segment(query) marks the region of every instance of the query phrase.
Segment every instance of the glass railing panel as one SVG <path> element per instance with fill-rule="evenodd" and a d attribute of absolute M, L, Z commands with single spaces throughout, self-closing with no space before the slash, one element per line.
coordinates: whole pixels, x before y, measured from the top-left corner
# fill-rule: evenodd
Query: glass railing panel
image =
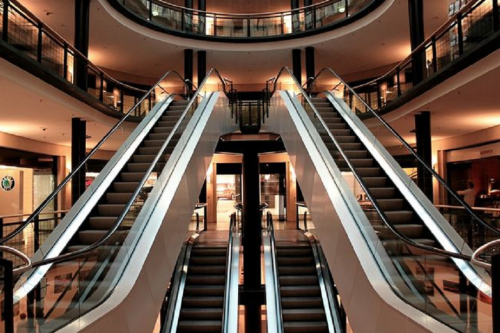
<path fill-rule="evenodd" d="M 37 59 L 38 45 L 38 28 L 35 22 L 22 13 L 14 4 L 10 3 L 9 8 L 8 17 L 9 23 L 7 40 L 9 44 L 15 47 L 25 55 L 30 58 L 35 60 Z"/>
<path fill-rule="evenodd" d="M 413 77 L 414 73 L 413 62 L 409 62 L 400 68 L 399 69 L 399 85 L 400 91 L 395 90 L 395 95 L 394 97 L 393 95 L 391 100 L 387 100 L 387 102 L 389 102 L 395 99 L 395 97 L 399 95 L 404 94 L 410 90 L 413 86 Z"/>
<path fill-rule="evenodd" d="M 57 75 L 61 77 L 64 77 L 65 70 L 64 65 L 64 47 L 61 43 L 45 33 L 42 33 L 41 58 L 41 63 L 45 68 L 50 70 Z"/>
<path fill-rule="evenodd" d="M 428 78 L 429 77 L 435 73 L 435 63 L 436 59 L 434 57 L 434 47 L 432 42 L 425 47 L 425 73 L 424 78 Z"/>
<path fill-rule="evenodd" d="M 490 36 L 494 31 L 493 18 L 492 3 L 491 1 L 487 1 L 473 7 L 469 11 L 465 12 L 462 18 L 463 43 L 464 51 L 468 51 L 475 48 L 478 44 Z"/>
<path fill-rule="evenodd" d="M 210 22 L 206 25 L 212 26 L 206 30 L 208 35 L 212 31 L 214 31 L 214 35 L 221 37 L 248 37 L 248 21 L 246 17 L 234 18 L 217 17 L 214 19 L 211 17 L 207 17 L 207 22 Z"/>
<path fill-rule="evenodd" d="M 359 12 L 367 6 L 370 2 L 369 0 L 348 0 L 348 5 L 349 15 L 351 15 L 355 14 Z"/>
<path fill-rule="evenodd" d="M 149 17 L 149 9 L 150 1 L 142 0 L 122 0 L 129 10 L 138 16 L 144 19 L 148 19 Z"/>
<path fill-rule="evenodd" d="M 177 30 L 182 30 L 182 12 L 165 7 L 164 7 L 154 3 L 152 5 L 152 13 L 151 22 L 170 29 Z"/>
<path fill-rule="evenodd" d="M 265 18 L 267 17 L 259 18 L 254 18 L 250 19 L 250 37 L 262 37 L 282 35 L 283 33 L 283 28 L 285 34 L 293 32 L 292 23 L 292 15 L 285 15 L 282 20 L 280 16 Z"/>
<path fill-rule="evenodd" d="M 345 1 L 341 0 L 333 3 L 321 6 L 315 9 L 316 21 L 316 28 L 317 28 L 329 25 L 342 19 L 346 18 L 347 13 Z"/>
<path fill-rule="evenodd" d="M 101 78 L 100 73 L 96 72 L 98 71 L 92 67 L 88 66 L 87 69 L 87 93 L 88 93 L 95 98 L 99 100 L 100 100 Z"/>

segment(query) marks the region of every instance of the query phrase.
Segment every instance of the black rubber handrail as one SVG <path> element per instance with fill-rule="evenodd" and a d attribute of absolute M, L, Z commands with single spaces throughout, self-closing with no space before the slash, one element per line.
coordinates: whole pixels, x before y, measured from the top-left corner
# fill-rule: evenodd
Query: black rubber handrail
<path fill-rule="evenodd" d="M 474 219 L 487 228 L 487 229 L 500 236 L 500 230 L 483 221 L 473 210 L 448 184 L 438 173 L 421 158 L 404 138 L 388 123 L 363 100 L 339 75 L 330 68 L 322 68 L 315 77 L 318 78 L 323 73 L 329 73 L 339 80 L 339 82 L 336 86 L 343 84 L 354 96 L 360 100 L 373 115 L 376 118 L 381 122 L 384 126 L 409 152 L 427 171 L 433 175 L 436 179 L 458 202 Z"/>
<path fill-rule="evenodd" d="M 35 219 L 43 210 L 58 194 L 71 179 L 84 167 L 86 163 L 98 150 L 125 121 L 142 103 L 156 88 L 159 88 L 166 93 L 168 92 L 160 86 L 161 82 L 171 75 L 174 75 L 181 79 L 188 89 L 189 89 L 181 75 L 175 71 L 167 71 L 158 81 L 136 104 L 136 105 L 129 110 L 110 130 L 83 159 L 78 166 L 71 171 L 56 188 L 35 210 L 26 220 L 26 221 L 8 235 L 0 239 L 0 244 L 2 244 L 16 236 L 21 232 L 31 223 L 35 220 Z"/>
<path fill-rule="evenodd" d="M 406 243 L 412 246 L 438 255 L 471 261 L 471 257 L 461 253 L 452 252 L 430 246 L 416 242 L 401 233 L 387 217 L 384 212 L 380 207 L 361 177 L 357 172 L 355 168 L 352 164 L 349 158 L 331 132 L 309 97 L 302 88 L 293 74 L 288 67 L 283 67 L 276 77 L 275 83 L 275 87 L 278 80 L 282 73 L 287 72 L 292 78 L 295 84 L 299 89 L 315 114 L 315 115 L 320 121 L 322 125 L 337 148 L 342 157 L 352 171 L 354 176 L 369 199 L 372 203 L 374 209 L 391 232 L 401 240 Z"/>
<path fill-rule="evenodd" d="M 201 90 L 213 73 L 216 73 L 224 85 L 225 83 L 220 74 L 216 69 L 212 68 L 207 74 L 200 87 L 195 93 L 177 122 L 154 159 L 133 193 L 131 197 L 125 206 L 123 211 L 118 217 L 114 224 L 101 239 L 86 247 L 72 252 L 67 253 L 51 258 L 44 259 L 33 263 L 31 267 L 38 267 L 43 265 L 64 262 L 64 261 L 76 259 L 96 249 L 107 242 L 115 233 L 129 212 L 129 211 L 150 175 L 163 155 L 167 147 L 178 128 L 198 96 Z M 171 72 L 167 72 L 165 76 Z M 176 71 L 175 73 L 180 76 Z"/>

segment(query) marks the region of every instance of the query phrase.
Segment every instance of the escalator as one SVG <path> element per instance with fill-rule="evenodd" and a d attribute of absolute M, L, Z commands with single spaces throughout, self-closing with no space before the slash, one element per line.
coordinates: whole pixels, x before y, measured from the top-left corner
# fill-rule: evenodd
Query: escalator
<path fill-rule="evenodd" d="M 267 221 L 267 228 L 263 234 L 264 253 L 266 266 L 266 292 L 268 327 L 269 332 L 299 333 L 304 332 L 332 332 L 343 333 L 334 284 L 325 258 L 318 240 L 311 233 L 298 230 L 274 230 L 272 216 L 268 212 Z"/>
<path fill-rule="evenodd" d="M 117 123 L 76 168 L 17 230 L 0 241 L 8 246 L 10 239 L 35 223 L 37 216 L 61 191 L 79 169 L 83 169 L 86 161 L 113 135 L 122 135 L 123 121 L 139 107 L 149 111 L 142 121 L 123 142 L 120 148 L 58 226 L 54 230 L 32 259 L 34 267 L 19 278 L 14 290 L 14 301 L 29 315 L 27 320 L 16 318 L 15 326 L 26 331 L 96 331 L 100 325 L 115 327 L 117 331 L 137 331 L 138 325 L 147 330 L 155 325 L 159 294 L 143 294 L 144 287 L 164 291 L 164 278 L 172 274 L 174 261 L 180 248 L 201 186 L 208 166 L 205 161 L 211 161 L 220 133 L 232 131 L 234 125 L 230 117 L 227 99 L 224 94 L 225 82 L 217 71 L 212 69 L 194 94 L 187 92 L 188 101 L 166 89 L 174 89 L 168 78 L 180 81 L 180 86 L 190 88 L 177 72 L 167 72 L 153 88 Z M 119 320 L 123 308 L 134 307 L 138 301 L 150 305 L 133 309 L 138 316 L 125 321 Z M 222 92 L 208 91 L 205 84 L 209 78 L 222 81 Z M 152 268 L 156 279 L 148 279 Z"/>
<path fill-rule="evenodd" d="M 307 94 L 289 71 L 288 74 L 296 84 L 291 91 L 279 91 L 273 96 L 267 130 L 280 133 L 293 165 L 319 234 L 332 239 L 324 244 L 329 263 L 342 264 L 346 276 L 340 275 L 339 290 L 348 303 L 353 302 L 352 308 L 360 308 L 364 306 L 360 296 L 350 296 L 363 290 L 371 300 L 377 299 L 385 309 L 377 322 L 384 323 L 392 307 L 399 316 L 406 311 L 405 318 L 421 329 L 434 331 L 489 332 L 491 328 L 491 278 L 483 269 L 471 264 L 472 244 L 468 244 L 401 168 L 385 148 L 337 95 L 340 86 L 350 89 L 338 76 L 324 78 L 320 91 L 309 90 Z M 416 164 L 434 177 L 440 186 L 463 204 L 465 214 L 470 214 L 470 220 L 489 232 L 490 237 L 499 237 L 500 232 L 477 217 L 432 169 L 416 156 L 412 148 L 380 117 L 375 116 L 378 127 L 373 127 L 381 138 L 394 137 L 415 156 Z M 361 272 L 368 281 L 377 281 L 379 273 L 392 291 L 404 303 L 388 306 L 387 293 L 381 296 L 379 282 L 372 282 L 371 289 L 354 277 Z M 361 321 L 362 314 L 347 311 L 355 329 L 365 327 L 370 320 Z M 415 321 L 419 315 L 413 309 L 417 309 L 428 318 L 424 321 Z M 433 320 L 445 325 L 438 329 L 434 326 Z M 357 290 L 352 281 L 364 285 Z M 274 83 L 276 85 L 285 69 L 280 72 Z M 339 258 L 344 251 L 349 260 Z M 366 269 L 371 265 L 381 273 Z M 313 87 L 320 73 L 309 85 Z M 357 264 L 357 269 L 346 269 Z M 393 304 L 400 303 L 394 298 Z M 374 292 L 370 297 L 368 290 Z"/>
<path fill-rule="evenodd" d="M 191 236 L 180 255 L 177 265 L 176 273 L 173 277 L 171 284 L 171 292 L 166 305 L 166 314 L 163 321 L 162 333 L 179 332 L 201 332 L 205 333 L 236 332 L 238 325 L 238 286 L 240 235 L 236 229 L 237 225 L 234 213 L 231 219 L 228 239 L 224 240 L 225 231 L 207 231 Z"/>

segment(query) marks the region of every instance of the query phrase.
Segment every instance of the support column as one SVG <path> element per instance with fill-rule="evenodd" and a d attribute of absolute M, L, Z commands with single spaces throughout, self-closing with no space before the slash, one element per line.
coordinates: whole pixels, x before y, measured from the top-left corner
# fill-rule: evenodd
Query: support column
<path fill-rule="evenodd" d="M 187 82 L 189 87 L 191 91 L 192 90 L 193 72 L 193 50 L 191 49 L 185 49 L 184 52 L 184 79 L 189 81 Z"/>
<path fill-rule="evenodd" d="M 198 51 L 197 53 L 197 57 L 198 67 L 197 65 L 198 87 L 199 87 L 205 78 L 206 77 L 207 69 L 207 56 L 206 51 Z"/>
<path fill-rule="evenodd" d="M 424 16 L 424 9 L 423 0 L 408 0 L 410 33 L 411 51 L 415 50 L 425 40 L 424 23 L 423 14 Z M 425 49 L 412 57 L 413 63 L 413 84 L 415 85 L 422 81 L 424 77 L 425 65 Z"/>
<path fill-rule="evenodd" d="M 259 159 L 257 151 L 253 149 L 244 150 L 243 157 L 243 213 L 242 224 L 243 264 L 244 279 L 243 288 L 247 296 L 245 304 L 245 332 L 260 332 L 260 311 L 261 303 L 259 297 L 257 297 L 261 290 L 261 231 L 260 208 L 260 180 Z"/>
<path fill-rule="evenodd" d="M 306 47 L 305 51 L 306 73 L 306 78 L 308 85 L 308 89 L 310 82 L 310 78 L 315 76 L 315 52 L 314 47 Z"/>
<path fill-rule="evenodd" d="M 301 50 L 299 49 L 293 49 L 292 52 L 292 69 L 293 73 L 297 79 L 297 80 L 301 85 L 302 83 L 302 79 L 301 54 Z"/>
<path fill-rule="evenodd" d="M 89 42 L 89 26 L 90 0 L 75 0 L 75 27 L 74 44 L 75 48 L 88 58 Z M 74 73 L 76 85 L 81 89 L 86 91 L 88 86 L 87 63 L 86 59 L 82 59 L 78 57 L 75 57 L 75 68 Z"/>
<path fill-rule="evenodd" d="M 72 163 L 72 170 L 75 170 L 76 168 L 85 157 L 86 149 L 86 121 L 82 120 L 79 118 L 72 118 L 72 144 L 71 149 Z M 73 177 L 72 182 L 72 205 L 76 202 L 85 190 L 85 168 L 81 168 L 79 172 Z"/>
<path fill-rule="evenodd" d="M 419 114 L 415 114 L 416 145 L 417 143 L 417 153 L 425 163 L 432 167 L 431 132 L 430 111 L 424 111 Z M 418 163 L 417 168 L 418 186 L 431 201 L 433 201 L 432 174 L 419 164 Z"/>
<path fill-rule="evenodd" d="M 292 32 L 299 32 L 300 30 L 300 17 L 297 10 L 297 12 L 292 13 Z M 291 8 L 292 10 L 297 9 L 300 7 L 299 0 L 291 0 Z"/>

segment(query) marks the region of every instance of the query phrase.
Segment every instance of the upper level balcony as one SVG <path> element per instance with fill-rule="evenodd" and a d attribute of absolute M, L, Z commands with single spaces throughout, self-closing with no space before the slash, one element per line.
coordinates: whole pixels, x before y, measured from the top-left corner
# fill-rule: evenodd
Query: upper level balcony
<path fill-rule="evenodd" d="M 350 23 L 364 16 L 381 4 L 385 0 L 328 0 L 313 5 L 291 10 L 266 13 L 244 14 L 219 13 L 187 8 L 158 0 L 108 0 L 117 10 L 138 23 L 159 31 L 178 36 L 222 42 L 260 42 L 282 40 L 312 35 L 335 29 Z"/>

